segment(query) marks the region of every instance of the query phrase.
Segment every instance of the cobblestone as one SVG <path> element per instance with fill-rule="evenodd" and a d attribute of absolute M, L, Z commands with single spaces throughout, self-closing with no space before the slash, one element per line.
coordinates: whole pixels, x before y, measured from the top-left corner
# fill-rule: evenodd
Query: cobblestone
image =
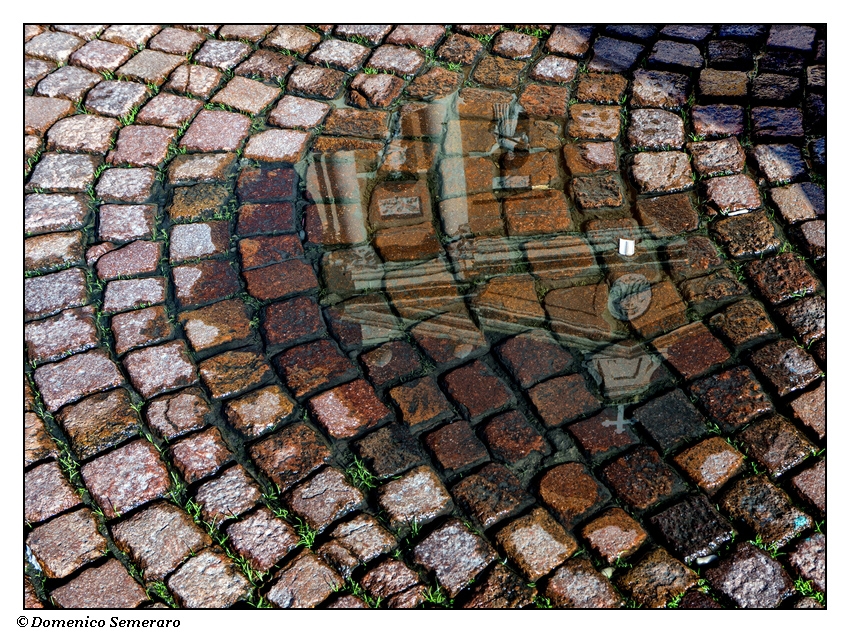
<path fill-rule="evenodd" d="M 108 25 L 24 25 L 25 540 L 30 546 L 24 585 L 27 606 L 161 608 L 172 598 L 182 607 L 387 607 L 463 607 L 821 607 L 826 509 L 826 32 L 822 25 L 601 24 L 597 25 Z"/>

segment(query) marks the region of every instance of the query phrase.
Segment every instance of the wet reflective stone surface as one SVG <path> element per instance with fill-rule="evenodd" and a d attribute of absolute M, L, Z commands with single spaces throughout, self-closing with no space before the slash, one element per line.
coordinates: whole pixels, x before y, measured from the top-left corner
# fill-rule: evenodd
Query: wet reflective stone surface
<path fill-rule="evenodd" d="M 76 608 L 534 608 L 799 608 L 825 605 L 826 458 L 826 25 L 228 25 L 26 25 L 24 49 L 25 606 Z"/>

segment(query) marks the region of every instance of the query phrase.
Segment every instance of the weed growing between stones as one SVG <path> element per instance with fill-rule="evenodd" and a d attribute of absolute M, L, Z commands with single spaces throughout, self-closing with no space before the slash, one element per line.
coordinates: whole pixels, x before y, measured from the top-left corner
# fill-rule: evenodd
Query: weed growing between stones
<path fill-rule="evenodd" d="M 422 595 L 424 602 L 441 608 L 453 608 L 454 604 L 454 599 L 449 598 L 444 590 L 436 581 L 434 585 L 435 586 L 426 588 L 423 592 Z"/>
<path fill-rule="evenodd" d="M 366 493 L 377 486 L 377 480 L 360 459 L 355 457 L 351 465 L 345 471 L 348 478 L 351 483 Z"/>

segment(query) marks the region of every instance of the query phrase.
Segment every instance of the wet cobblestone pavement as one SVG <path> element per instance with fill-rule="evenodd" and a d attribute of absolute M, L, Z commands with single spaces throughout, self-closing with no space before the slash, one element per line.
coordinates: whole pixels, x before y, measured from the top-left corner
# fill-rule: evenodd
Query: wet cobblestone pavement
<path fill-rule="evenodd" d="M 716 25 L 30 25 L 25 27 L 25 607 L 820 608 L 825 605 L 826 30 L 824 26 Z"/>

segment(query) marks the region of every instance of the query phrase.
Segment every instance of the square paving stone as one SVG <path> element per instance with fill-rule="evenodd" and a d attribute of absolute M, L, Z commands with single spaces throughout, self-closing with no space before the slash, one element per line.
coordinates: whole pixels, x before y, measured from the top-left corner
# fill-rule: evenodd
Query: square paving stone
<path fill-rule="evenodd" d="M 493 418 L 483 429 L 483 436 L 487 446 L 494 457 L 510 464 L 518 462 L 533 454 L 540 456 L 547 455 L 551 450 L 547 442 L 540 433 L 523 415 L 516 411 L 510 411 Z"/>
<path fill-rule="evenodd" d="M 634 75 L 631 103 L 632 107 L 656 107 L 670 109 L 678 109 L 684 106 L 687 100 L 690 81 L 687 75 L 663 71 L 636 69 Z"/>
<path fill-rule="evenodd" d="M 742 71 L 728 70 L 705 69 L 700 72 L 699 79 L 699 92 L 706 101 L 719 100 L 735 101 L 747 97 L 749 80 L 747 73 Z"/>
<path fill-rule="evenodd" d="M 201 48 L 194 56 L 194 60 L 203 65 L 212 67 L 224 71 L 232 70 L 235 67 L 251 53 L 252 49 L 250 45 L 240 41 L 227 41 L 207 40 Z"/>
<path fill-rule="evenodd" d="M 452 492 L 460 508 L 471 516 L 486 529 L 520 513 L 526 508 L 534 503 L 534 498 L 524 490 L 518 479 L 504 466 L 496 464 L 487 464 L 474 474 L 467 476 L 452 488 Z"/>
<path fill-rule="evenodd" d="M 430 360 L 439 365 L 454 365 L 480 353 L 486 350 L 487 342 L 482 332 L 478 329 L 465 311 L 458 311 L 441 314 L 420 323 L 410 330 L 411 335 Z"/>
<path fill-rule="evenodd" d="M 623 189 L 618 178 L 609 174 L 600 176 L 582 177 L 574 177 L 571 183 L 571 190 L 578 208 L 584 211 L 592 210 L 604 207 L 619 207 L 623 202 Z"/>
<path fill-rule="evenodd" d="M 157 451 L 156 447 L 143 440 L 138 440 L 97 458 L 82 467 L 81 474 L 93 497 L 108 518 L 115 518 L 149 501 L 162 497 L 168 491 L 171 481 L 167 470 Z"/>
<path fill-rule="evenodd" d="M 298 176 L 291 167 L 268 166 L 259 166 L 261 167 L 242 169 L 237 182 L 236 192 L 241 202 L 272 202 L 294 198 L 298 188 Z M 251 231 L 254 232 L 271 232 L 279 229 L 270 228 L 263 231 Z M 240 235 L 245 234 L 240 229 Z"/>
<path fill-rule="evenodd" d="M 25 79 L 24 84 L 26 92 L 31 92 L 39 81 L 56 68 L 56 64 L 52 62 L 26 57 L 25 59 L 24 74 Z M 56 103 L 58 107 L 63 104 Z M 61 109 L 68 111 L 67 107 Z"/>
<path fill-rule="evenodd" d="M 826 592 L 826 535 L 818 533 L 799 543 L 789 557 L 790 564 L 800 576 L 810 581 L 817 591 Z"/>
<path fill-rule="evenodd" d="M 56 70 L 40 81 L 34 93 L 40 96 L 65 98 L 75 102 L 80 101 L 89 90 L 103 79 L 100 75 L 74 66 L 65 66 Z"/>
<path fill-rule="evenodd" d="M 161 86 L 172 71 L 186 61 L 182 55 L 173 55 L 153 50 L 146 49 L 136 54 L 127 62 L 116 70 L 116 76 Z"/>
<path fill-rule="evenodd" d="M 276 82 L 283 80 L 295 64 L 293 57 L 269 50 L 261 49 L 255 52 L 238 66 L 235 71 L 237 75 L 248 77 L 255 79 L 260 78 Z"/>
<path fill-rule="evenodd" d="M 204 431 L 179 440 L 170 447 L 170 455 L 175 466 L 180 472 L 186 482 L 190 484 L 214 474 L 226 463 L 230 461 L 233 456 L 216 428 L 211 428 Z"/>
<path fill-rule="evenodd" d="M 202 391 L 195 386 L 170 395 L 162 396 L 153 400 L 148 404 L 145 415 L 148 425 L 164 439 L 169 440 L 206 426 L 212 420 L 212 411 L 205 399 Z"/>
<path fill-rule="evenodd" d="M 748 454 L 764 467 L 772 478 L 776 479 L 805 461 L 808 457 L 817 452 L 817 447 L 806 439 L 804 435 L 788 421 L 781 416 L 775 415 L 768 418 L 754 423 L 738 434 L 738 438 L 746 445 Z"/>
<path fill-rule="evenodd" d="M 633 179 L 640 193 L 655 193 L 672 192 L 691 188 L 693 186 L 691 169 L 687 153 L 672 151 L 665 151 L 661 152 L 649 152 L 639 153 L 633 157 L 631 170 Z"/>
<path fill-rule="evenodd" d="M 245 342 L 253 335 L 245 306 L 239 299 L 233 299 L 216 303 L 210 306 L 181 314 L 181 322 L 187 337 L 190 341 L 194 350 L 198 352 L 217 347 L 226 344 L 236 344 Z"/>
<path fill-rule="evenodd" d="M 353 72 L 359 69 L 370 53 L 370 49 L 357 43 L 334 39 L 329 39 L 321 42 L 318 47 L 311 52 L 307 59 L 314 64 L 327 67 L 331 67 L 346 72 Z"/>
<path fill-rule="evenodd" d="M 365 380 L 359 379 L 314 397 L 309 402 L 309 407 L 319 423 L 330 436 L 337 439 L 350 438 L 360 435 L 364 432 L 389 420 L 392 415 L 391 411 L 378 399 L 373 389 Z"/>
<path fill-rule="evenodd" d="M 165 28 L 152 38 L 148 43 L 148 47 L 154 50 L 172 54 L 185 56 L 192 53 L 201 43 L 205 41 L 204 37 L 198 33 L 179 28 Z"/>
<path fill-rule="evenodd" d="M 191 361 L 185 343 L 181 341 L 176 341 L 143 349 L 128 353 L 124 360 L 124 364 L 133 385 L 146 399 L 156 395 L 182 387 L 188 386 L 197 382 L 197 372 Z"/>
<path fill-rule="evenodd" d="M 201 362 L 199 368 L 201 377 L 215 399 L 228 398 L 248 391 L 268 381 L 274 375 L 271 367 L 263 355 L 255 351 L 228 351 Z"/>
<path fill-rule="evenodd" d="M 530 333 L 519 335 L 502 344 L 498 349 L 499 356 L 518 381 L 521 387 L 528 388 L 541 380 L 569 369 L 573 363 L 573 356 L 549 335 L 543 331 L 536 330 Z"/>
<path fill-rule="evenodd" d="M 218 527 L 225 521 L 240 516 L 255 506 L 262 496 L 261 490 L 255 480 L 251 478 L 242 466 L 237 464 L 224 471 L 214 479 L 203 484 L 196 490 L 195 499 L 202 508 L 201 513 L 205 521 L 209 521 Z"/>
<path fill-rule="evenodd" d="M 251 591 L 251 584 L 240 572 L 236 564 L 217 548 L 210 548 L 187 560 L 167 581 L 167 585 L 179 603 L 185 608 L 198 608 L 221 609 L 229 607 L 241 600 L 247 599 Z"/>
<path fill-rule="evenodd" d="M 731 432 L 740 428 L 762 415 L 773 411 L 773 407 L 750 369 L 745 366 L 737 366 L 696 381 L 689 388 L 690 392 L 698 398 L 700 404 L 725 432 Z"/>
<path fill-rule="evenodd" d="M 744 456 L 735 449 L 731 444 L 721 437 L 711 437 L 681 452 L 673 458 L 674 463 L 698 486 L 708 494 L 712 495 L 724 486 L 730 479 L 744 470 L 745 464 Z"/>
<path fill-rule="evenodd" d="M 321 36 L 314 32 L 306 28 L 293 25 L 279 25 L 264 41 L 265 46 L 293 52 L 304 57 L 321 41 Z"/>
<path fill-rule="evenodd" d="M 514 402 L 514 397 L 503 381 L 496 376 L 488 367 L 479 361 L 474 362 L 447 374 L 444 379 L 448 394 L 456 401 L 472 422 L 476 422 L 488 415 Z"/>
<path fill-rule="evenodd" d="M 330 110 L 330 106 L 324 103 L 287 95 L 280 100 L 269 115 L 269 122 L 274 125 L 285 128 L 311 128 L 320 125 Z"/>
<path fill-rule="evenodd" d="M 392 341 L 360 355 L 360 360 L 365 366 L 367 375 L 372 383 L 379 388 L 405 377 L 421 369 L 421 364 L 414 348 L 408 343 L 404 341 Z"/>
<path fill-rule="evenodd" d="M 443 420 L 454 415 L 454 411 L 432 376 L 426 376 L 401 385 L 390 390 L 389 395 L 399 409 L 402 421 L 406 424 L 411 431 L 416 432 L 429 428 Z"/>
<path fill-rule="evenodd" d="M 803 112 L 796 108 L 784 108 L 760 106 L 752 108 L 751 115 L 754 138 L 760 140 L 780 140 L 789 139 L 798 140 L 804 137 L 803 123 Z"/>
<path fill-rule="evenodd" d="M 692 564 L 699 558 L 711 555 L 734 538 L 735 532 L 730 524 L 718 513 L 710 502 L 703 495 L 688 498 L 655 515 L 649 519 L 650 525 L 661 534 L 664 542 L 684 560 L 686 564 Z"/>
<path fill-rule="evenodd" d="M 298 259 L 294 259 L 285 262 L 244 272 L 248 293 L 257 299 L 264 301 L 279 299 L 318 288 L 318 282 L 314 269 L 308 262 Z"/>
<path fill-rule="evenodd" d="M 132 408 L 132 402 L 127 391 L 121 389 L 93 395 L 77 403 L 63 408 L 56 417 L 69 437 L 71 446 L 79 459 L 85 460 L 110 448 L 138 434 L 139 424 L 138 416 Z"/>
<path fill-rule="evenodd" d="M 826 256 L 826 223 L 820 219 L 812 222 L 807 222 L 801 225 L 792 233 L 804 252 L 814 259 L 819 265 Z"/>
<path fill-rule="evenodd" d="M 27 523 L 39 523 L 76 506 L 81 504 L 82 500 L 79 495 L 63 474 L 57 462 L 50 462 L 40 465 L 24 474 L 24 518 Z"/>
<path fill-rule="evenodd" d="M 545 472 L 539 482 L 538 489 L 539 497 L 561 523 L 568 529 L 572 529 L 585 518 L 589 516 L 605 505 L 612 498 L 607 489 L 596 480 L 584 465 L 577 463 L 566 463 L 552 468 Z"/>
<path fill-rule="evenodd" d="M 715 141 L 706 141 L 689 143 L 688 148 L 692 155 L 694 168 L 700 175 L 705 176 L 721 175 L 730 172 L 739 172 L 743 170 L 746 154 L 735 136 Z"/>
<path fill-rule="evenodd" d="M 696 134 L 708 138 L 718 138 L 733 135 L 739 135 L 744 133 L 744 119 L 745 115 L 743 107 L 732 105 L 706 105 L 704 106 L 694 106 L 691 111 L 693 119 L 693 126 Z"/>
<path fill-rule="evenodd" d="M 287 84 L 287 93 L 310 99 L 321 99 L 328 100 L 335 99 L 343 88 L 346 75 L 341 71 L 314 66 L 302 65 L 296 67 L 289 77 Z"/>
<path fill-rule="evenodd" d="M 106 539 L 98 532 L 96 519 L 89 508 L 82 509 L 60 516 L 34 529 L 27 538 L 26 543 L 47 578 L 64 578 L 82 566 L 103 556 L 107 548 Z"/>
<path fill-rule="evenodd" d="M 29 192 L 40 190 L 51 192 L 77 192 L 84 191 L 94 183 L 95 171 L 100 162 L 99 158 L 93 156 L 78 154 L 47 153 L 42 155 L 25 188 Z"/>
<path fill-rule="evenodd" d="M 569 107 L 569 125 L 568 136 L 583 139 L 616 140 L 620 132 L 620 110 L 618 106 L 613 106 L 578 104 Z"/>
<path fill-rule="evenodd" d="M 446 425 L 424 437 L 424 443 L 434 455 L 437 462 L 450 476 L 473 467 L 489 460 L 489 455 L 485 447 L 476 436 L 468 422 L 461 420 Z"/>
<path fill-rule="evenodd" d="M 768 73 L 762 73 L 753 79 L 752 88 L 752 96 L 754 101 L 763 102 L 778 102 L 785 103 L 799 100 L 801 88 L 800 78 L 778 74 Z"/>
<path fill-rule="evenodd" d="M 275 349 L 285 346 L 290 346 L 318 336 L 325 332 L 325 324 L 322 318 L 318 303 L 311 297 L 297 297 L 290 300 L 269 305 L 265 310 L 262 321 L 262 331 L 268 347 Z"/>
<path fill-rule="evenodd" d="M 648 65 L 653 68 L 666 68 L 678 70 L 688 70 L 701 68 L 704 63 L 699 48 L 692 44 L 683 43 L 666 40 L 660 40 L 655 43 L 647 59 Z"/>
<path fill-rule="evenodd" d="M 387 560 L 365 574 L 361 580 L 362 586 L 372 595 L 385 599 L 402 592 L 419 583 L 419 575 L 409 568 L 400 560 L 395 561 Z"/>
<path fill-rule="evenodd" d="M 711 317 L 709 321 L 710 326 L 715 329 L 736 348 L 748 347 L 754 344 L 776 335 L 777 331 L 771 322 L 762 304 L 753 300 L 745 299 L 736 303 Z"/>
<path fill-rule="evenodd" d="M 617 73 L 629 71 L 634 67 L 638 58 L 645 49 L 643 45 L 611 38 L 600 35 L 593 44 L 593 56 L 588 65 L 589 70 L 597 72 L 610 72 Z"/>
<path fill-rule="evenodd" d="M 283 232 L 292 232 L 294 227 L 294 210 L 291 203 L 281 203 L 277 204 L 246 204 L 240 207 L 236 228 L 236 233 L 242 236 L 260 233 Z"/>
<path fill-rule="evenodd" d="M 286 384 L 298 398 L 302 398 L 355 377 L 356 373 L 354 366 L 348 358 L 343 355 L 333 343 L 326 339 L 322 339 L 287 350 L 275 358 L 275 365 L 283 373 Z"/>
<path fill-rule="evenodd" d="M 63 33 L 52 31 L 46 31 L 37 35 L 26 43 L 25 50 L 26 54 L 32 56 L 46 59 L 60 63 L 67 63 L 70 55 L 84 44 L 84 40 L 67 33 Z"/>
<path fill-rule="evenodd" d="M 809 270 L 804 263 L 792 253 L 788 252 L 764 260 L 752 262 L 746 266 L 746 272 L 762 295 L 775 305 L 785 302 L 792 298 L 813 293 L 822 287 L 820 282 Z"/>
<path fill-rule="evenodd" d="M 576 91 L 576 96 L 579 101 L 585 101 L 605 103 L 617 103 L 623 95 L 627 86 L 627 80 L 620 75 L 612 75 L 597 73 L 587 73 L 580 76 Z"/>
<path fill-rule="evenodd" d="M 249 449 L 249 453 L 265 476 L 285 490 L 305 478 L 323 465 L 330 462 L 331 453 L 321 435 L 304 423 L 295 423 L 259 441 Z"/>
<path fill-rule="evenodd" d="M 699 225 L 699 217 L 687 194 L 672 194 L 656 197 L 639 199 L 636 203 L 637 214 L 642 226 L 645 226 L 654 237 L 667 237 L 696 229 Z"/>
<path fill-rule="evenodd" d="M 492 49 L 495 54 L 511 59 L 526 59 L 530 58 L 536 49 L 539 39 L 527 34 L 514 31 L 502 31 L 495 38 Z M 389 42 L 392 36 L 387 41 Z"/>
<path fill-rule="evenodd" d="M 786 493 L 770 482 L 765 475 L 746 477 L 735 481 L 720 497 L 720 508 L 734 520 L 739 521 L 763 539 L 766 544 L 781 548 L 812 525 L 812 521 L 810 517 L 796 508 Z"/>
<path fill-rule="evenodd" d="M 56 316 L 26 324 L 24 329 L 27 348 L 27 355 L 30 362 L 42 362 L 56 360 L 72 353 L 88 350 L 98 345 L 98 340 L 94 309 L 90 305 L 82 308 L 75 308 L 61 312 Z"/>
<path fill-rule="evenodd" d="M 438 517 L 450 513 L 454 506 L 451 497 L 434 470 L 426 464 L 409 471 L 400 477 L 389 482 L 380 487 L 377 492 L 377 502 L 380 509 L 387 514 L 390 529 L 396 531 L 409 528 L 415 523 L 420 526 L 432 521 Z"/>
<path fill-rule="evenodd" d="M 251 122 L 247 116 L 238 113 L 215 110 L 203 110 L 195 118 L 180 141 L 180 146 L 185 148 L 189 151 L 209 152 L 214 151 L 234 151 L 239 148 L 249 133 Z"/>
<path fill-rule="evenodd" d="M 764 145 L 758 145 L 751 151 L 760 170 L 771 184 L 783 184 L 787 181 L 795 180 L 805 173 L 806 167 L 800 149 L 794 145 L 786 144 L 768 144 Z"/>
<path fill-rule="evenodd" d="M 499 546 L 505 551 L 507 555 L 533 583 L 569 558 L 577 550 L 578 546 L 574 538 L 570 535 L 544 510 L 538 507 L 527 515 L 512 522 L 497 533 L 495 539 Z"/>
<path fill-rule="evenodd" d="M 87 302 L 88 295 L 86 287 L 85 276 L 81 268 L 73 268 L 68 270 L 26 279 L 24 283 L 24 296 L 25 320 L 30 321 L 57 313 L 65 309 L 81 306 Z"/>
<path fill-rule="evenodd" d="M 275 575 L 276 582 L 269 589 L 266 597 L 273 604 L 281 608 L 292 608 L 299 609 L 315 607 L 330 597 L 334 593 L 334 588 L 343 585 L 343 579 L 311 552 L 304 552 Z"/>
<path fill-rule="evenodd" d="M 584 558 L 576 558 L 559 567 L 546 583 L 545 594 L 556 608 L 588 608 L 592 609 L 611 608 L 618 608 L 623 605 L 623 601 L 613 586 L 607 578 L 595 570 L 590 561 Z"/>
<path fill-rule="evenodd" d="M 220 222 L 199 223 L 176 225 L 171 228 L 169 243 L 169 258 L 172 263 L 179 263 L 187 259 L 193 259 L 226 253 L 229 249 L 230 235 L 228 222 Z"/>
<path fill-rule="evenodd" d="M 610 563 L 626 558 L 637 551 L 647 539 L 647 534 L 638 522 L 620 508 L 613 508 L 604 512 L 581 528 L 581 536 L 600 557 Z"/>
<path fill-rule="evenodd" d="M 495 565 L 486 575 L 480 584 L 473 588 L 471 597 L 465 603 L 463 608 L 500 609 L 516 609 L 528 607 L 533 604 L 537 592 L 536 588 L 531 588 L 517 575 L 512 572 L 504 565 Z"/>
<path fill-rule="evenodd" d="M 427 458 L 419 444 L 400 424 L 390 424 L 368 435 L 354 443 L 354 449 L 369 469 L 380 478 L 395 476 L 413 467 L 425 463 Z"/>
<path fill-rule="evenodd" d="M 149 599 L 145 591 L 129 574 L 118 560 L 112 559 L 98 567 L 88 569 L 66 584 L 51 592 L 50 597 L 52 603 L 62 608 L 79 608 L 124 609 L 135 608 Z"/>
<path fill-rule="evenodd" d="M 448 593 L 450 598 L 455 596 L 495 559 L 495 553 L 485 541 L 470 531 L 457 519 L 451 519 L 442 526 L 433 532 L 414 548 L 414 560 L 436 576 L 438 582 Z"/>
<path fill-rule="evenodd" d="M 737 215 L 753 209 L 758 209 L 762 203 L 760 193 L 755 182 L 746 175 L 740 174 L 736 175 L 726 176 L 709 179 L 706 184 L 706 194 L 712 207 L 724 215 Z"/>
<path fill-rule="evenodd" d="M 309 137 L 307 133 L 291 130 L 267 130 L 250 138 L 245 150 L 245 158 L 268 162 L 284 162 L 294 164 L 300 160 L 307 146 Z"/>
<path fill-rule="evenodd" d="M 590 457 L 592 463 L 600 462 L 614 454 L 621 452 L 626 448 L 639 442 L 638 437 L 627 427 L 619 427 L 611 422 L 617 420 L 617 413 L 614 409 L 606 408 L 598 414 L 568 427 L 570 434 L 575 437 L 578 444 Z"/>
<path fill-rule="evenodd" d="M 155 166 L 161 163 L 166 159 L 169 147 L 172 141 L 176 136 L 176 132 L 170 129 L 154 126 L 131 125 L 121 129 L 115 150 L 110 153 L 106 160 L 115 165 L 127 164 L 135 167 L 150 166 Z"/>
<path fill-rule="evenodd" d="M 331 467 L 324 469 L 307 481 L 297 486 L 287 493 L 286 500 L 287 506 L 298 515 L 303 517 L 311 528 L 322 533 L 335 521 L 361 508 L 365 500 L 362 492 L 347 482 L 343 473 Z"/>
<path fill-rule="evenodd" d="M 99 277 L 104 280 L 109 280 L 121 277 L 132 277 L 156 272 L 162 255 L 160 242 L 136 240 L 127 245 L 109 252 L 101 256 L 97 261 L 96 269 Z"/>
<path fill-rule="evenodd" d="M 204 66 L 192 64 L 185 64 L 176 68 L 163 88 L 176 92 L 183 93 L 189 97 L 199 97 L 203 99 L 208 99 L 222 82 L 222 73 L 215 69 Z"/>
<path fill-rule="evenodd" d="M 821 383 L 817 388 L 798 396 L 789 402 L 789 404 L 796 418 L 812 431 L 822 440 L 826 434 L 826 417 L 825 400 L 826 388 L 825 383 Z"/>
<path fill-rule="evenodd" d="M 211 540 L 207 534 L 194 523 L 189 515 L 181 509 L 169 503 L 157 502 L 140 512 L 112 526 L 111 531 L 117 545 L 128 553 L 132 559 L 141 567 L 146 581 L 161 580 L 178 566 L 187 557 L 211 545 Z"/>
<path fill-rule="evenodd" d="M 442 60 L 452 63 L 466 65 L 470 65 L 474 63 L 484 48 L 480 42 L 474 38 L 456 33 L 452 33 L 445 40 L 436 51 L 437 57 Z"/>
<path fill-rule="evenodd" d="M 120 385 L 124 380 L 114 362 L 101 349 L 75 355 L 67 359 L 53 364 L 41 366 L 35 370 L 34 379 L 48 410 L 54 412 L 64 405 L 78 400 L 88 395 Z"/>
<path fill-rule="evenodd" d="M 24 436 L 25 442 L 24 455 L 25 453 L 25 467 L 29 467 L 33 464 L 46 459 L 58 457 L 59 451 L 54 441 L 50 436 L 42 420 L 35 413 L 27 412 L 25 416 Z"/>
<path fill-rule="evenodd" d="M 196 264 L 178 266 L 171 269 L 175 288 L 175 295 L 180 309 L 185 309 L 215 302 L 234 294 L 240 290 L 239 279 L 235 270 L 227 261 L 216 260 L 203 262 Z"/>
<path fill-rule="evenodd" d="M 771 26 L 767 44 L 767 48 L 777 48 L 795 50 L 806 52 L 812 51 L 817 30 L 813 27 L 807 26 L 789 25 L 785 24 Z"/>
<path fill-rule="evenodd" d="M 110 148 L 111 142 L 120 125 L 114 119 L 92 115 L 80 115 L 61 120 L 52 126 L 48 132 L 48 150 L 56 150 L 66 152 L 87 152 L 105 154 Z"/>
<path fill-rule="evenodd" d="M 350 551 L 360 562 L 365 563 L 369 562 L 384 554 L 389 553 L 396 545 L 396 540 L 385 528 L 381 526 L 375 518 L 367 514 L 360 514 L 352 519 L 338 525 L 330 534 L 338 544 Z"/>
<path fill-rule="evenodd" d="M 822 373 L 811 356 L 804 350 L 792 341 L 787 339 L 781 339 L 768 344 L 752 353 L 750 358 L 756 369 L 773 387 L 780 396 L 786 396 L 795 391 L 803 389 L 816 380 Z"/>
<path fill-rule="evenodd" d="M 658 109 L 636 109 L 631 112 L 628 129 L 628 139 L 632 148 L 661 149 L 681 148 L 685 140 L 684 129 L 681 117 L 674 113 Z"/>
<path fill-rule="evenodd" d="M 731 557 L 723 560 L 718 566 L 706 571 L 706 578 L 713 589 L 731 601 L 739 608 L 776 608 L 784 600 L 794 594 L 793 583 L 779 562 L 771 559 L 766 553 L 749 543 L 737 543 L 734 548 Z"/>
<path fill-rule="evenodd" d="M 587 389 L 584 378 L 578 374 L 555 378 L 539 384 L 529 390 L 528 394 L 546 427 L 552 428 L 598 410 L 601 404 L 599 400 Z"/>
<path fill-rule="evenodd" d="M 686 326 L 658 338 L 652 342 L 653 347 L 682 375 L 685 380 L 690 380 L 706 373 L 715 367 L 729 360 L 730 356 L 725 347 L 713 336 L 702 322 L 698 322 Z"/>
<path fill-rule="evenodd" d="M 697 584 L 698 578 L 697 574 L 674 558 L 662 548 L 656 548 L 644 557 L 618 581 L 618 586 L 640 604 L 650 608 L 662 608 L 671 600 Z"/>
<path fill-rule="evenodd" d="M 563 150 L 568 172 L 574 176 L 590 174 L 605 171 L 612 171 L 618 168 L 617 154 L 614 149 L 614 144 L 610 142 L 581 142 L 574 144 L 568 144 L 564 146 Z"/>
<path fill-rule="evenodd" d="M 156 180 L 156 172 L 149 168 L 122 168 L 120 169 L 108 169 L 101 176 L 96 187 L 96 192 L 99 198 L 106 202 L 129 203 L 141 203 L 148 202 L 159 190 Z"/>
<path fill-rule="evenodd" d="M 823 517 L 826 513 L 826 462 L 820 461 L 812 467 L 802 472 L 791 480 L 791 484 L 798 495 L 810 506 L 814 509 L 818 516 Z"/>
<path fill-rule="evenodd" d="M 33 194 L 25 196 L 24 211 L 24 224 L 26 235 L 48 233 L 52 231 L 76 229 L 82 227 L 88 212 L 84 196 L 80 195 L 46 194 Z"/>
<path fill-rule="evenodd" d="M 778 209 L 783 219 L 790 224 L 795 224 L 802 221 L 816 219 L 825 215 L 826 211 L 825 191 L 813 183 L 808 182 L 780 187 L 771 188 L 769 192 L 772 200 Z"/>
<path fill-rule="evenodd" d="M 74 113 L 74 105 L 65 99 L 44 97 L 25 97 L 24 107 L 25 117 L 24 126 L 26 134 L 31 134 L 42 136 L 46 133 L 50 127 L 60 119 Z"/>
<path fill-rule="evenodd" d="M 618 458 L 603 468 L 601 472 L 618 498 L 637 510 L 642 511 L 678 495 L 686 490 L 686 486 L 679 476 L 663 462 L 656 451 L 646 446 L 640 446 L 628 454 Z"/>
<path fill-rule="evenodd" d="M 83 67 L 96 72 L 106 71 L 114 71 L 132 57 L 133 51 L 126 46 L 108 41 L 96 39 L 88 42 L 83 46 L 75 51 L 70 57 L 70 63 Z"/>
<path fill-rule="evenodd" d="M 555 26 L 546 42 L 546 50 L 554 53 L 578 57 L 584 57 L 590 48 L 592 37 L 595 30 L 593 26 L 568 26 L 558 25 Z"/>
<path fill-rule="evenodd" d="M 145 45 L 149 39 L 161 30 L 161 27 L 157 25 L 112 25 L 101 35 L 101 39 L 107 41 L 121 44 L 133 48 L 138 48 Z"/>
<path fill-rule="evenodd" d="M 681 390 L 676 390 L 651 400 L 634 411 L 633 417 L 658 445 L 664 454 L 680 446 L 703 436 L 708 432 L 705 426 L 705 419 L 693 405 Z"/>
<path fill-rule="evenodd" d="M 298 537 L 294 530 L 288 523 L 277 517 L 266 507 L 261 507 L 256 511 L 246 516 L 239 521 L 232 524 L 225 530 L 235 551 L 240 555 L 245 557 L 257 571 L 265 573 L 297 546 Z"/>
<path fill-rule="evenodd" d="M 228 401 L 224 409 L 228 420 L 235 429 L 247 437 L 257 437 L 264 434 L 286 419 L 294 412 L 295 404 L 279 385 L 272 385 Z"/>
<path fill-rule="evenodd" d="M 671 277 L 676 281 L 696 277 L 717 270 L 725 269 L 725 261 L 720 255 L 714 243 L 707 236 L 693 235 L 672 240 L 662 248 Z"/>
<path fill-rule="evenodd" d="M 86 109 L 100 115 L 118 118 L 129 116 L 134 109 L 138 109 L 148 99 L 148 94 L 144 85 L 123 81 L 103 81 L 96 86 L 87 94 L 84 104 Z"/>

